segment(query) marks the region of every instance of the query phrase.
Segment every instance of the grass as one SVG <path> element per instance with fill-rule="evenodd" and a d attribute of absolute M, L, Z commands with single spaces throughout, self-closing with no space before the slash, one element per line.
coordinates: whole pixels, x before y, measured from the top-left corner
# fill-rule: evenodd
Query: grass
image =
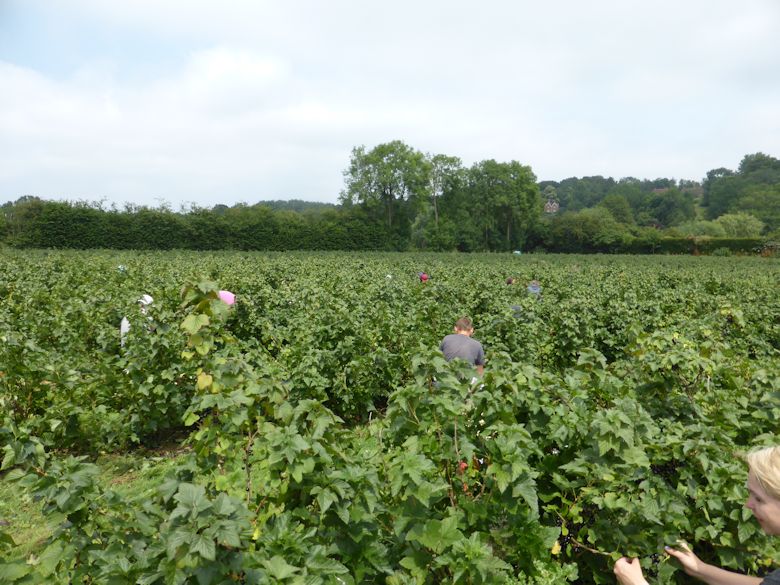
<path fill-rule="evenodd" d="M 174 468 L 182 454 L 181 450 L 173 448 L 150 451 L 141 451 L 122 454 L 112 454 L 102 455 L 94 462 L 100 469 L 98 481 L 104 487 L 112 490 L 128 499 L 148 497 L 163 480 L 168 471 Z M 26 558 L 42 549 L 56 527 L 49 522 L 43 514 L 40 502 L 34 502 L 30 496 L 15 483 L 0 480 L 0 531 L 9 534 L 16 545 L 8 550 L 0 550 L 0 559 L 13 559 Z"/>
<path fill-rule="evenodd" d="M 11 558 L 26 557 L 33 551 L 39 548 L 52 531 L 43 517 L 40 504 L 33 502 L 17 485 L 4 481 L 0 485 L 0 519 L 2 523 L 1 530 L 9 534 L 17 545 L 8 551 L 1 553 Z"/>

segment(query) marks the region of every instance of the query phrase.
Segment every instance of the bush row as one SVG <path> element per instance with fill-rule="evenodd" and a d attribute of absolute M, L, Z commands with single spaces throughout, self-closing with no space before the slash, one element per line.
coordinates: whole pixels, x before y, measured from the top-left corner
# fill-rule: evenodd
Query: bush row
<path fill-rule="evenodd" d="M 19 248 L 77 249 L 190 250 L 251 250 L 274 251 L 307 250 L 399 250 L 419 245 L 456 247 L 454 238 L 447 244 L 429 238 L 413 243 L 408 234 L 404 235 L 369 217 L 361 207 L 337 208 L 300 213 L 261 205 L 220 210 L 192 210 L 183 214 L 164 209 L 105 210 L 87 205 L 35 199 L 18 204 L 6 211 L 5 233 L 0 235 L 7 244 Z M 573 233 L 539 228 L 530 234 L 525 247 L 565 253 L 693 254 L 731 254 L 748 255 L 777 250 L 761 238 L 681 238 L 661 237 L 658 231 L 644 227 L 635 235 L 612 221 L 613 232 L 596 226 Z"/>

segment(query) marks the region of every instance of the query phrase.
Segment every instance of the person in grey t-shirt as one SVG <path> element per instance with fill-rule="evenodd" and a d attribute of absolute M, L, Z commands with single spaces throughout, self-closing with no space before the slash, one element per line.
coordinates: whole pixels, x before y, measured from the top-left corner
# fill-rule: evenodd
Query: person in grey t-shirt
<path fill-rule="evenodd" d="M 748 453 L 746 457 L 749 469 L 747 483 L 748 497 L 745 507 L 749 509 L 765 533 L 774 536 L 780 535 L 780 446 L 762 448 Z M 704 562 L 698 558 L 685 542 L 678 541 L 677 547 L 665 547 L 667 554 L 676 558 L 686 573 L 711 585 L 780 585 L 780 570 L 775 570 L 764 578 L 746 575 L 722 569 Z M 622 557 L 615 563 L 614 572 L 621 585 L 647 585 L 638 560 Z"/>
<path fill-rule="evenodd" d="M 482 375 L 484 371 L 485 357 L 483 349 L 480 342 L 471 338 L 474 332 L 473 326 L 469 318 L 463 317 L 456 322 L 454 328 L 454 333 L 447 335 L 442 341 L 439 347 L 447 361 L 458 358 L 467 361 L 475 366 L 479 375 Z"/>

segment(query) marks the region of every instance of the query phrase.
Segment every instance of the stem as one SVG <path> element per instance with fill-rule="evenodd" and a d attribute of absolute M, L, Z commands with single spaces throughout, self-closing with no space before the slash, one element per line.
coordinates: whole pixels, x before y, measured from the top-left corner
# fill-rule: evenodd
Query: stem
<path fill-rule="evenodd" d="M 256 432 L 251 432 L 248 436 L 245 452 L 244 461 L 246 476 L 246 496 L 247 506 L 248 506 L 252 496 L 251 471 L 251 465 L 249 461 L 252 445 Z"/>
<path fill-rule="evenodd" d="M 570 542 L 576 546 L 593 554 L 604 556 L 608 556 L 608 557 L 612 556 L 612 553 L 601 551 L 588 546 L 581 543 L 574 538 L 570 536 Z"/>
<path fill-rule="evenodd" d="M 587 551 L 593 554 L 604 556 L 612 556 L 612 553 L 601 551 L 588 546 L 580 542 L 573 537 L 569 531 L 569 539 L 575 546 Z M 556 514 L 561 521 L 561 525 L 562 527 L 566 526 L 566 522 L 563 516 L 558 512 Z"/>
<path fill-rule="evenodd" d="M 455 421 L 454 424 L 454 445 L 458 461 L 460 461 L 461 457 L 459 449 L 458 440 L 458 430 L 457 421 Z"/>
<path fill-rule="evenodd" d="M 457 507 L 457 501 L 454 494 L 454 491 L 449 461 L 447 461 L 445 471 L 450 488 L 448 491 L 448 495 L 450 502 L 453 507 Z"/>
<path fill-rule="evenodd" d="M 264 497 L 258 504 L 255 510 L 255 516 L 258 514 L 265 504 L 268 498 Z"/>

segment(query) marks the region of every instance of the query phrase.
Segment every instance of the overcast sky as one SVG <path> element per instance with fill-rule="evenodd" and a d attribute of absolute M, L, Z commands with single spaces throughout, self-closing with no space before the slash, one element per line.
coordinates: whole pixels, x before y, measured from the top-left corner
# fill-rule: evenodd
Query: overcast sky
<path fill-rule="evenodd" d="M 760 152 L 780 157 L 780 0 L 395 0 L 391 3 L 360 0 L 199 1 L 191 0 L 0 0 L 0 203 L 29 194 L 45 198 L 179 206 L 285 199 L 337 202 L 352 149 L 398 139 L 423 152 L 459 156 L 467 166 L 486 158 L 528 164 L 540 181 L 586 176 L 702 179 L 709 169 L 736 168 L 744 154 Z"/>

